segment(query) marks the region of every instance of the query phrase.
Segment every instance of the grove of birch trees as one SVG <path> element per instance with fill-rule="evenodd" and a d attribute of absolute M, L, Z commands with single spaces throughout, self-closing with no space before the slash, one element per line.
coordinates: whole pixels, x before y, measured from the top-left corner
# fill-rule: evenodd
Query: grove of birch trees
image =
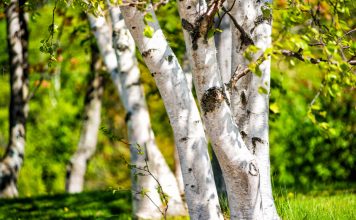
<path fill-rule="evenodd" d="M 11 198 L 21 196 L 22 185 L 35 189 L 30 176 L 38 173 L 48 193 L 57 188 L 74 195 L 90 189 L 92 176 L 102 179 L 103 184 L 115 194 L 118 182 L 125 178 L 130 193 L 133 219 L 157 219 L 187 216 L 191 219 L 280 219 L 272 188 L 274 183 L 306 185 L 314 180 L 349 181 L 355 176 L 353 152 L 354 113 L 356 49 L 354 40 L 355 24 L 351 14 L 356 11 L 351 1 L 327 1 L 211 0 L 145 1 L 137 0 L 107 1 L 85 0 L 65 0 L 45 1 L 7 0 L 0 4 L 4 8 L 2 19 L 6 20 L 7 58 L 0 57 L 0 64 L 7 60 L 9 84 L 7 122 L 0 127 L 8 126 L 8 132 L 1 130 L 0 145 L 7 139 L 0 165 L 0 197 Z M 300 91 L 308 96 L 297 95 L 293 86 L 283 86 L 284 72 L 296 66 L 301 69 L 307 67 L 321 76 L 306 74 L 306 78 L 295 84 L 308 88 Z M 40 8 L 47 8 L 49 20 L 41 20 Z M 300 114 L 299 107 L 305 112 L 303 122 L 295 121 Z M 340 111 L 332 104 L 337 100 L 344 104 Z M 41 37 L 34 25 L 45 26 Z M 30 41 L 33 35 L 39 39 L 32 48 Z M 287 80 L 293 81 L 293 74 L 285 74 Z M 102 154 L 103 158 L 97 161 L 96 154 Z M 348 118 L 345 126 L 338 122 Z M 298 109 L 287 103 L 297 103 Z M 74 98 L 82 93 L 83 99 Z M 30 165 L 26 167 L 25 157 Z"/>

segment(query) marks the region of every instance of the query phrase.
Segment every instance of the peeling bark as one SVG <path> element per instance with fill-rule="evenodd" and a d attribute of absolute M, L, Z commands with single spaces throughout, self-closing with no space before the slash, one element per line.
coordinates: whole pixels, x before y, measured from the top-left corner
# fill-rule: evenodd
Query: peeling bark
<path fill-rule="evenodd" d="M 212 173 L 203 126 L 202 126 L 198 110 L 195 104 L 193 96 L 188 87 L 186 79 L 177 59 L 166 41 L 152 9 L 152 5 L 148 5 L 146 13 L 151 13 L 154 21 L 147 24 L 155 30 L 151 39 L 143 36 L 145 25 L 143 21 L 144 13 L 134 7 L 128 6 L 121 6 L 120 8 L 126 23 L 150 71 L 155 79 L 156 83 L 164 102 L 174 133 L 176 145 L 180 160 L 185 188 L 185 194 L 191 219 L 223 219 L 218 201 L 218 198 Z"/>
<path fill-rule="evenodd" d="M 85 96 L 83 121 L 83 125 L 77 150 L 70 160 L 69 164 L 67 165 L 66 186 L 66 191 L 70 193 L 78 193 L 83 191 L 84 181 L 84 177 L 87 169 L 87 165 L 89 160 L 95 152 L 97 143 L 97 140 L 100 123 L 100 119 L 101 105 L 104 86 L 104 78 L 99 72 L 102 67 L 102 62 L 100 59 L 96 46 L 92 46 L 91 70 L 91 74 Z"/>
<path fill-rule="evenodd" d="M 18 5 L 23 5 L 23 0 L 19 3 L 15 0 L 11 0 L 6 10 L 7 26 L 7 38 L 10 62 L 10 76 L 11 96 L 9 112 L 10 117 L 9 130 L 9 144 L 3 157 L 0 164 L 0 197 L 18 197 L 17 184 L 18 175 L 23 163 L 24 158 L 25 144 L 26 121 L 28 114 L 28 97 L 29 93 L 28 78 L 28 63 L 27 58 L 28 36 L 27 23 L 23 9 L 23 8 Z"/>

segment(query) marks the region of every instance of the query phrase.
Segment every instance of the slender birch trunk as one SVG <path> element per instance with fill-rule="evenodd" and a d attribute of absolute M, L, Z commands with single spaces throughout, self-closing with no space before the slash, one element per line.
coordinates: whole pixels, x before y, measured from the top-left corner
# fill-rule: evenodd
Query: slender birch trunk
<path fill-rule="evenodd" d="M 231 98 L 233 117 L 243 135 L 245 143 L 252 153 L 256 156 L 260 173 L 260 187 L 262 199 L 263 214 L 265 219 L 279 219 L 274 203 L 272 192 L 270 173 L 269 146 L 269 139 L 268 135 L 269 131 L 268 122 L 270 81 L 270 59 L 263 62 L 259 67 L 262 74 L 261 76 L 251 73 L 240 79 L 232 89 Z M 264 3 L 267 1 L 258 1 L 252 0 L 240 1 L 228 0 L 230 7 L 234 3 L 231 14 L 236 20 L 244 33 L 237 29 L 231 21 L 231 28 L 236 31 L 232 31 L 232 63 L 231 70 L 234 71 L 239 64 L 243 68 L 247 67 L 249 61 L 243 57 L 247 47 L 253 44 L 261 49 L 254 57 L 256 60 L 264 51 L 264 50 L 271 46 L 271 33 L 272 29 L 271 25 L 272 13 L 270 8 Z M 264 88 L 269 92 L 266 94 L 257 92 L 260 86 Z"/>
<path fill-rule="evenodd" d="M 175 173 L 175 175 L 177 180 L 179 189 L 182 196 L 183 198 L 184 194 L 184 184 L 182 171 L 180 163 L 178 151 L 176 146 L 174 149 Z M 193 83 L 192 82 L 192 75 L 189 58 L 189 55 L 186 53 L 184 56 L 182 67 L 186 78 L 189 90 L 192 90 Z"/>
<path fill-rule="evenodd" d="M 223 31 L 220 33 L 216 33 L 214 37 L 215 37 L 215 41 L 217 52 L 217 58 L 222 81 L 225 84 L 229 82 L 231 77 L 231 48 L 232 44 L 231 39 L 231 34 L 229 18 L 228 16 L 224 16 L 222 20 L 216 19 L 216 23 L 220 25 L 216 27 Z M 226 187 L 221 168 L 214 152 L 212 152 L 212 165 L 217 189 L 219 196 L 227 196 Z"/>
<path fill-rule="evenodd" d="M 140 82 L 140 74 L 135 53 L 135 43 L 121 15 L 120 9 L 117 7 L 113 7 L 109 5 L 110 12 L 113 28 L 113 45 L 119 63 L 120 75 L 119 75 L 122 87 L 123 96 L 127 101 L 127 111 L 128 117 L 126 117 L 129 131 L 131 143 L 140 143 L 141 146 L 145 146 L 147 155 L 146 158 L 151 166 L 151 168 L 156 176 L 164 191 L 169 197 L 167 214 L 173 216 L 181 216 L 188 215 L 180 194 L 177 181 L 156 144 L 154 134 L 151 127 L 149 115 L 143 89 Z M 145 165 L 142 160 L 142 158 L 137 158 L 133 163 L 142 167 Z M 135 187 L 138 189 L 141 185 L 138 183 Z M 137 194 L 134 198 L 137 199 Z M 152 212 L 150 209 L 148 212 Z"/>
<path fill-rule="evenodd" d="M 95 152 L 97 143 L 98 134 L 100 123 L 100 119 L 101 105 L 104 86 L 104 79 L 102 75 L 100 75 L 100 70 L 102 67 L 101 61 L 96 46 L 92 46 L 91 54 L 91 73 L 85 97 L 84 105 L 85 107 L 83 118 L 83 125 L 77 150 L 70 160 L 69 164 L 67 165 L 66 186 L 66 191 L 70 193 L 78 193 L 83 191 L 84 181 L 84 177 L 87 169 L 87 165 L 89 160 Z"/>
<path fill-rule="evenodd" d="M 217 157 L 223 173 L 226 185 L 230 209 L 231 219 L 263 219 L 263 213 L 260 189 L 260 177 L 257 162 L 254 156 L 248 149 L 243 140 L 239 130 L 232 118 L 228 97 L 225 87 L 222 81 L 216 56 L 215 45 L 213 39 L 208 37 L 208 33 L 212 26 L 212 22 L 214 14 L 219 6 L 211 7 L 215 2 L 208 6 L 202 1 L 178 1 L 179 11 L 182 21 L 182 26 L 190 35 L 190 39 L 185 39 L 188 44 L 193 63 L 193 77 L 207 132 L 212 142 L 214 151 Z"/>
<path fill-rule="evenodd" d="M 18 175 L 23 163 L 24 158 L 25 144 L 26 121 L 28 114 L 28 97 L 29 93 L 28 80 L 28 69 L 27 54 L 28 36 L 27 25 L 23 9 L 16 0 L 11 0 L 6 10 L 7 26 L 7 36 L 10 64 L 10 74 L 11 98 L 9 112 L 10 119 L 9 128 L 9 144 L 0 164 L 0 197 L 13 197 L 18 196 L 17 183 Z M 23 5 L 22 0 L 20 4 Z"/>
<path fill-rule="evenodd" d="M 186 215 L 185 207 L 180 195 L 176 180 L 173 174 L 170 170 L 155 142 L 142 87 L 139 80 L 140 75 L 135 56 L 135 46 L 131 36 L 125 27 L 123 20 L 119 20 L 119 13 L 118 8 L 110 7 L 113 23 L 114 49 L 109 47 L 107 42 L 112 42 L 110 29 L 106 23 L 105 18 L 101 17 L 89 17 L 96 34 L 97 41 L 99 46 L 102 50 L 104 60 L 112 62 L 113 66 L 111 74 L 127 112 L 126 120 L 128 125 L 128 130 L 130 142 L 131 159 L 131 163 L 140 168 L 145 167 L 147 161 L 150 170 L 158 180 L 162 186 L 163 190 L 169 197 L 167 214 L 176 216 L 179 215 Z M 133 208 L 133 213 L 135 218 L 140 218 L 144 219 L 151 218 L 160 218 L 161 214 L 156 206 L 159 206 L 163 210 L 162 204 L 157 191 L 157 183 L 152 176 L 147 175 L 143 176 L 136 176 L 137 170 L 132 168 Z M 143 190 L 148 190 L 147 194 L 149 197 L 142 197 L 139 192 Z M 115 56 L 115 62 L 111 57 L 112 52 Z M 140 155 L 141 149 L 145 154 Z M 147 174 L 144 171 L 139 173 Z"/>
<path fill-rule="evenodd" d="M 151 5 L 149 4 L 145 13 L 149 13 L 153 16 L 153 21 L 147 23 L 153 30 L 152 38 L 143 36 L 145 26 L 144 19 L 144 13 L 140 11 L 136 7 L 128 6 L 120 6 L 120 8 L 126 23 L 152 75 L 155 79 L 156 83 L 164 102 L 173 130 L 180 160 L 185 188 L 185 194 L 191 219 L 223 219 L 220 208 L 210 163 L 204 131 L 194 99 L 188 87 L 185 76 L 173 52 L 167 43 L 161 30 Z"/>

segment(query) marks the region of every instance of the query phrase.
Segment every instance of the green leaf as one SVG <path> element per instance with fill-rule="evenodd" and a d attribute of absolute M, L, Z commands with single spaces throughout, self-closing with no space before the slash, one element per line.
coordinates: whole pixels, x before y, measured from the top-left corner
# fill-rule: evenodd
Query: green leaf
<path fill-rule="evenodd" d="M 265 88 L 261 86 L 258 88 L 258 92 L 261 94 L 268 94 L 268 90 Z"/>
<path fill-rule="evenodd" d="M 280 112 L 278 104 L 275 102 L 269 105 L 271 106 L 269 107 L 272 112 L 275 113 L 279 113 Z"/>
<path fill-rule="evenodd" d="M 143 33 L 145 37 L 150 38 L 154 37 L 153 36 L 154 30 L 151 26 L 146 25 L 144 29 L 144 33 Z"/>

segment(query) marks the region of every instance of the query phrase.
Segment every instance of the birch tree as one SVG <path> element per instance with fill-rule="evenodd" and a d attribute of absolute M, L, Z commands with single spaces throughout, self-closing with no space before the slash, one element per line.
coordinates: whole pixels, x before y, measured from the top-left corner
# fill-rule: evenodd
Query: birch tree
<path fill-rule="evenodd" d="M 207 143 L 199 112 L 187 83 L 184 73 L 176 57 L 165 39 L 162 31 L 158 23 L 153 10 L 152 5 L 149 4 L 145 12 L 139 10 L 135 7 L 127 6 L 120 6 L 121 11 L 127 26 L 139 49 L 146 64 L 155 80 L 165 105 L 172 127 L 181 165 L 185 189 L 185 195 L 188 206 L 190 217 L 193 219 L 223 219 L 219 204 L 209 157 L 207 150 Z M 150 21 L 144 21 L 146 12 L 150 14 Z M 150 25 L 148 30 L 145 23 Z M 146 36 L 143 34 L 146 28 Z"/>
<path fill-rule="evenodd" d="M 70 160 L 69 164 L 67 165 L 66 186 L 66 191 L 70 193 L 75 193 L 82 192 L 84 183 L 84 178 L 87 168 L 87 164 L 89 160 L 95 152 L 97 143 L 98 134 L 100 123 L 101 104 L 104 86 L 104 79 L 100 72 L 102 66 L 100 56 L 95 45 L 91 45 L 91 60 L 89 81 L 87 90 L 85 95 L 84 106 L 83 125 L 77 150 Z"/>
<path fill-rule="evenodd" d="M 100 50 L 106 65 L 117 88 L 127 113 L 125 118 L 128 126 L 128 132 L 130 144 L 131 160 L 133 167 L 131 172 L 133 203 L 133 214 L 135 218 L 144 219 L 156 219 L 162 217 L 161 213 L 165 208 L 160 194 L 157 190 L 158 184 L 162 185 L 163 193 L 168 194 L 167 215 L 174 216 L 186 215 L 186 209 L 183 201 L 180 195 L 178 184 L 172 172 L 169 168 L 163 156 L 156 145 L 154 135 L 151 127 L 148 110 L 140 80 L 140 75 L 135 54 L 135 44 L 130 34 L 126 28 L 123 20 L 120 16 L 119 8 L 109 7 L 112 23 L 112 32 L 104 17 L 96 17 L 88 15 L 93 30 Z M 148 175 L 146 168 L 154 175 Z M 148 196 L 142 196 L 143 192 Z"/>
<path fill-rule="evenodd" d="M 191 61 L 193 73 L 193 78 L 207 134 L 210 138 L 215 153 L 221 166 L 227 189 L 231 219 L 278 219 L 276 212 L 270 209 L 271 203 L 273 208 L 273 197 L 266 201 L 267 187 L 261 186 L 261 181 L 269 175 L 266 169 L 260 169 L 259 160 L 254 151 L 247 142 L 244 131 L 235 123 L 233 108 L 231 102 L 229 89 L 223 83 L 216 55 L 216 49 L 213 39 L 209 36 L 212 30 L 214 17 L 221 7 L 224 1 L 212 1 L 208 4 L 203 1 L 177 1 L 183 28 L 186 33 L 184 35 Z M 171 77 L 185 77 L 174 55 L 167 44 L 162 33 L 150 4 L 146 7 L 145 15 L 135 7 L 135 1 L 128 6 L 121 6 L 124 18 L 148 67 L 155 79 L 166 106 L 168 112 L 178 106 L 170 107 L 169 102 L 175 97 L 172 92 L 161 89 Z M 234 22 L 234 31 L 243 36 L 236 40 L 241 44 L 254 44 L 251 37 L 243 35 L 252 30 L 244 31 L 231 12 L 226 12 Z M 192 219 L 212 219 L 210 209 L 204 217 L 194 215 L 196 208 L 189 203 L 190 195 L 186 192 L 189 209 Z M 266 102 L 257 101 L 251 104 L 251 112 L 266 110 Z M 250 5 L 249 10 L 260 15 L 262 10 L 256 6 L 254 1 L 247 1 Z M 236 84 L 236 75 L 241 74 L 238 67 L 238 71 L 232 70 L 233 74 L 228 85 Z M 269 137 L 263 136 L 252 140 L 261 142 L 267 141 Z M 181 155 L 183 176 L 185 171 L 183 166 L 185 157 L 189 157 L 189 154 Z M 176 133 L 177 129 L 174 125 L 176 118 L 170 114 L 171 123 Z M 253 81 L 252 86 L 257 92 L 260 81 Z M 170 87 L 177 94 L 182 93 L 182 88 Z M 236 65 L 235 52 L 232 52 L 233 65 Z M 257 124 L 264 129 L 269 124 L 263 123 Z M 182 102 L 184 96 L 179 96 L 177 101 Z M 184 88 L 184 93 L 189 93 L 189 89 Z M 147 13 L 151 19 L 146 21 Z M 267 47 L 262 47 L 262 52 Z M 266 101 L 268 96 L 264 94 Z M 269 36 L 270 31 L 265 34 Z M 266 79 L 262 78 L 264 84 Z M 185 184 L 187 190 L 189 185 Z M 236 48 L 233 43 L 232 48 Z"/>
<path fill-rule="evenodd" d="M 268 58 L 259 65 L 256 74 L 249 74 L 239 80 L 231 87 L 231 107 L 234 120 L 239 128 L 247 147 L 256 158 L 258 162 L 260 174 L 260 188 L 264 214 L 267 219 L 271 219 L 277 216 L 277 214 L 273 199 L 270 175 L 268 117 L 269 110 L 268 97 L 270 86 L 270 59 Z M 232 58 L 231 71 L 235 71 L 239 69 L 246 69 L 252 60 L 257 60 L 266 49 L 271 46 L 271 35 L 272 29 L 271 25 L 272 15 L 271 8 L 263 1 L 240 1 L 228 0 L 228 5 L 231 9 L 228 16 L 232 17 L 231 28 L 237 30 L 232 32 Z M 249 46 L 255 46 L 260 50 L 247 60 L 244 55 L 248 50 Z"/>
<path fill-rule="evenodd" d="M 28 114 L 28 100 L 29 96 L 28 75 L 28 63 L 27 59 L 28 35 L 26 15 L 23 9 L 24 1 L 11 0 L 6 8 L 7 30 L 7 38 L 9 54 L 10 78 L 11 96 L 9 112 L 9 143 L 4 156 L 1 161 L 0 166 L 0 197 L 11 197 L 18 196 L 17 183 L 19 172 L 23 164 L 25 149 L 26 121 Z"/>

